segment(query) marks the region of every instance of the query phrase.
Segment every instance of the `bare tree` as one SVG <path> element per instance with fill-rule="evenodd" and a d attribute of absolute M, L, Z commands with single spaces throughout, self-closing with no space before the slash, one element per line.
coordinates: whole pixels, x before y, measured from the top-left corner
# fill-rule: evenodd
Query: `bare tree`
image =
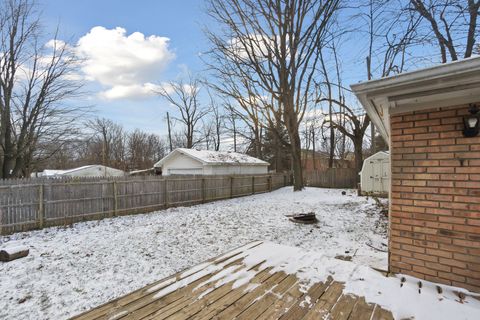
<path fill-rule="evenodd" d="M 237 153 L 237 146 L 238 124 L 238 116 L 235 111 L 230 102 L 226 102 L 225 104 L 226 114 L 224 118 L 224 127 L 227 132 L 231 132 L 231 137 L 233 140 L 233 151 Z"/>
<path fill-rule="evenodd" d="M 318 57 L 315 53 L 317 48 L 322 45 L 325 33 L 339 4 L 339 0 L 290 0 L 280 1 L 258 0 L 209 0 L 209 14 L 222 26 L 223 34 L 209 32 L 209 36 L 214 48 L 211 52 L 235 66 L 235 72 L 242 78 L 261 88 L 269 94 L 275 103 L 265 105 L 277 118 L 281 117 L 287 129 L 292 156 L 294 180 L 294 190 L 303 190 L 303 178 L 301 160 L 301 142 L 299 130 L 307 105 L 311 102 L 312 90 Z M 221 67 L 216 69 L 219 73 L 225 74 Z"/>
<path fill-rule="evenodd" d="M 214 98 L 210 91 L 208 93 L 210 101 L 208 108 L 208 112 L 209 116 L 204 120 L 202 119 L 203 126 L 203 130 L 207 146 L 208 150 L 211 143 L 213 147 L 213 150 L 218 151 L 220 150 L 221 141 L 224 128 L 224 114 L 222 113 L 221 106 Z"/>
<path fill-rule="evenodd" d="M 148 134 L 137 129 L 128 135 L 127 149 L 128 151 L 128 160 L 129 168 L 134 170 L 150 168 L 153 166 L 147 165 L 144 164 L 150 160 L 146 155 L 148 146 Z"/>
<path fill-rule="evenodd" d="M 364 110 L 357 110 L 345 104 L 344 102 L 333 99 L 332 102 L 342 108 L 342 112 L 338 112 L 334 113 L 332 118 L 326 120 L 328 124 L 338 130 L 352 141 L 354 150 L 356 172 L 360 172 L 363 162 L 363 146 L 365 133 L 371 122 L 367 114 L 365 114 Z M 344 125 L 340 125 L 339 117 L 343 117 L 347 120 Z"/>
<path fill-rule="evenodd" d="M 376 73 L 378 77 L 386 77 L 394 73 L 401 73 L 404 69 L 408 53 L 408 49 L 423 42 L 423 39 L 419 38 L 417 30 L 422 19 L 411 12 L 402 10 L 403 3 L 401 1 L 379 0 L 366 0 L 366 10 L 361 15 L 367 26 L 368 44 L 368 51 L 366 59 L 366 67 L 367 79 L 371 80 Z M 370 123 L 370 152 L 373 154 L 376 150 L 376 132 L 374 124 Z"/>
<path fill-rule="evenodd" d="M 372 79 L 376 73 L 379 77 L 385 77 L 395 73 L 401 73 L 404 69 L 410 48 L 422 43 L 423 39 L 419 37 L 417 32 L 421 19 L 410 12 L 401 12 L 405 3 L 400 1 L 372 0 L 363 1 L 358 17 L 365 27 L 360 29 L 361 35 L 366 34 L 367 43 L 366 72 L 368 80 Z M 342 42 L 344 37 L 351 34 L 335 35 L 336 41 L 331 41 L 329 46 L 323 47 L 320 53 L 321 64 L 325 82 L 321 84 L 326 93 L 317 101 L 328 103 L 328 112 L 325 123 L 330 129 L 330 156 L 338 149 L 338 140 L 333 136 L 332 131 L 337 131 L 351 140 L 354 150 L 356 171 L 360 171 L 363 160 L 363 148 L 367 127 L 371 127 L 371 148 L 374 149 L 375 141 L 375 130 L 367 114 L 360 108 L 356 108 L 347 102 L 348 89 L 343 87 L 341 79 L 342 75 L 336 44 Z M 335 77 L 329 76 L 327 68 L 327 62 L 334 63 Z M 342 141 L 341 153 L 345 153 L 346 142 Z M 359 32 L 355 31 L 354 36 L 360 36 Z"/>
<path fill-rule="evenodd" d="M 324 119 L 324 124 L 330 128 L 329 140 L 330 138 L 330 144 L 329 148 L 330 154 L 329 168 L 333 165 L 332 155 L 334 154 L 338 141 L 332 135 L 332 130 L 337 130 L 352 141 L 355 159 L 355 168 L 357 172 L 360 172 L 363 162 L 363 148 L 365 133 L 371 122 L 369 117 L 361 108 L 357 110 L 347 104 L 341 79 L 341 73 L 339 67 L 339 62 L 336 49 L 331 48 L 331 53 L 333 56 L 330 60 L 335 64 L 336 76 L 334 80 L 328 76 L 326 66 L 326 58 L 324 52 L 319 53 L 324 74 L 325 72 L 323 87 L 326 87 L 326 94 L 321 96 L 317 99 L 317 103 L 328 103 L 328 113 L 326 112 Z M 334 93 L 333 87 L 339 88 L 338 93 Z M 330 48 L 324 48 L 323 51 Z"/>
<path fill-rule="evenodd" d="M 458 0 L 410 0 L 410 5 L 408 9 L 417 12 L 426 22 L 428 26 L 427 33 L 433 33 L 434 38 L 440 51 L 442 63 L 446 63 L 449 59 L 452 61 L 458 60 L 463 55 L 464 59 L 470 57 L 474 51 L 476 39 L 480 33 L 480 29 L 476 26 L 480 7 L 480 0 L 468 0 L 464 1 Z"/>
<path fill-rule="evenodd" d="M 177 109 L 179 116 L 174 118 L 176 120 L 184 126 L 184 134 L 186 141 L 186 148 L 193 148 L 198 141 L 195 140 L 195 134 L 200 120 L 207 114 L 207 110 L 203 109 L 200 104 L 199 98 L 200 86 L 200 81 L 190 75 L 187 82 L 182 81 L 173 81 L 156 92 L 164 98 Z"/>
<path fill-rule="evenodd" d="M 240 136 L 249 141 L 249 153 L 255 157 L 263 159 L 262 148 L 262 142 L 263 138 L 262 133 L 263 129 L 267 126 L 268 119 L 272 119 L 269 112 L 269 108 L 266 105 L 267 103 L 263 97 L 265 93 L 248 78 L 241 76 L 238 72 L 237 66 L 221 56 L 214 57 L 215 63 L 212 68 L 216 70 L 216 78 L 219 79 L 218 83 L 209 82 L 209 86 L 228 101 L 226 106 L 232 116 L 239 120 L 243 123 L 247 130 L 237 131 Z"/>
<path fill-rule="evenodd" d="M 317 155 L 317 147 L 319 134 L 322 129 L 322 122 L 324 115 L 319 113 L 317 109 L 315 108 L 310 111 L 309 117 L 306 117 L 304 132 L 305 137 L 306 141 L 305 145 L 305 149 L 310 150 L 310 146 L 312 150 L 312 156 L 313 170 L 317 170 L 317 163 L 316 159 Z M 307 151 L 305 158 L 309 155 Z M 335 142 L 332 146 L 336 146 Z"/>
<path fill-rule="evenodd" d="M 85 125 L 91 132 L 90 137 L 87 141 L 90 149 L 91 161 L 95 163 L 101 163 L 106 166 L 111 166 L 123 169 L 124 171 L 126 168 L 125 164 L 126 158 L 126 143 L 127 137 L 122 126 L 108 119 L 102 118 L 95 118 L 95 119 L 87 121 Z"/>
<path fill-rule="evenodd" d="M 386 77 L 404 71 L 405 65 L 409 54 L 409 50 L 424 43 L 424 37 L 419 34 L 419 29 L 422 18 L 410 11 L 403 10 L 405 2 L 401 0 L 366 0 L 365 5 L 366 9 L 360 14 L 361 20 L 365 26 L 362 30 L 368 40 L 368 49 L 366 59 L 367 79 L 369 80 L 375 77 Z"/>
<path fill-rule="evenodd" d="M 333 94 L 332 83 L 330 80 L 325 61 L 323 51 L 321 48 L 318 52 L 325 81 L 325 85 L 327 89 L 328 100 L 328 115 L 329 119 L 333 118 L 334 111 L 333 98 Z M 329 140 L 330 144 L 329 149 L 329 161 L 328 165 L 330 169 L 333 167 L 335 153 L 335 127 L 332 125 L 330 125 Z"/>
<path fill-rule="evenodd" d="M 210 120 L 211 119 L 202 119 L 202 133 L 203 137 L 202 142 L 205 146 L 206 150 L 210 150 L 210 146 L 213 141 L 214 137 L 213 138 L 214 134 L 213 131 L 214 131 L 213 124 Z"/>
<path fill-rule="evenodd" d="M 214 102 L 212 105 L 212 111 L 213 115 L 212 117 L 214 128 L 214 140 L 213 138 L 214 145 L 214 149 L 219 152 L 220 148 L 221 142 L 224 125 L 224 117 L 218 104 Z"/>
<path fill-rule="evenodd" d="M 1 148 L 0 177 L 5 178 L 28 175 L 34 160 L 49 157 L 61 148 L 77 130 L 76 120 L 82 108 L 72 106 L 66 101 L 77 95 L 82 84 L 73 80 L 71 76 L 77 64 L 77 60 L 67 44 L 54 38 L 45 45 L 40 40 L 46 36 L 40 27 L 40 21 L 33 2 L 29 0 L 6 0 L 0 2 L 0 144 Z M 58 147 L 42 150 L 38 149 L 39 144 L 50 144 Z"/>

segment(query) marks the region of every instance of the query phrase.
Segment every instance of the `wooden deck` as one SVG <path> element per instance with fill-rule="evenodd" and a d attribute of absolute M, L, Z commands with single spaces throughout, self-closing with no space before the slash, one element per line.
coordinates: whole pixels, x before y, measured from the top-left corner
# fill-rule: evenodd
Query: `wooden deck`
<path fill-rule="evenodd" d="M 330 277 L 324 283 L 320 282 L 309 286 L 308 290 L 302 290 L 302 283 L 295 275 L 278 272 L 272 272 L 272 268 L 262 268 L 263 263 L 248 267 L 244 262 L 244 254 L 261 243 L 257 242 L 248 245 L 157 282 L 91 310 L 73 318 L 76 319 L 275 319 L 393 319 L 392 314 L 376 305 L 366 303 L 364 298 L 343 293 L 344 286 Z"/>

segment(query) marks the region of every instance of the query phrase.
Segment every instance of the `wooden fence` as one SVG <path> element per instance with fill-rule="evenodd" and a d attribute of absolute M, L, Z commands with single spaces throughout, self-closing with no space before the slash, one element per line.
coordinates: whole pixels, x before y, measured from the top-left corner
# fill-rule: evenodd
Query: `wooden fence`
<path fill-rule="evenodd" d="M 167 208 L 173 206 L 184 206 L 272 191 L 279 188 L 290 184 L 290 175 L 274 174 L 272 175 L 240 176 L 193 176 L 185 177 L 181 176 L 163 177 L 125 177 L 113 179 L 98 178 L 74 179 L 32 179 L 9 181 L 4 184 L 0 184 L 0 235 L 52 226 L 65 225 L 77 222 L 138 213 L 144 213 Z"/>
<path fill-rule="evenodd" d="M 355 169 L 345 168 L 330 168 L 324 170 L 308 171 L 304 172 L 304 182 L 306 186 L 329 188 L 356 188 L 358 179 L 358 176 Z"/>

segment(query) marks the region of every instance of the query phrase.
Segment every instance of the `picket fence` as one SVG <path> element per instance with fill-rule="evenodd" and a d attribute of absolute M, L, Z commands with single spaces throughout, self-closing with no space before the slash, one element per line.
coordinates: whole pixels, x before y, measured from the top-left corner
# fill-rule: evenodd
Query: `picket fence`
<path fill-rule="evenodd" d="M 141 177 L 67 179 L 28 179 L 8 180 L 0 182 L 0 234 L 7 234 L 53 226 L 68 225 L 77 222 L 89 220 L 95 220 L 124 215 L 150 212 L 174 206 L 184 206 L 272 191 L 291 184 L 291 177 L 287 174 L 270 174 L 272 175 L 238 176 L 201 176 Z"/>

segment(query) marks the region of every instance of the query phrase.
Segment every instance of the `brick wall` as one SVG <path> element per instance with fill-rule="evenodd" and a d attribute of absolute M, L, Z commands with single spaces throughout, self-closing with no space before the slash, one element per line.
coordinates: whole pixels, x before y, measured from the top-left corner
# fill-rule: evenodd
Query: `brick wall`
<path fill-rule="evenodd" d="M 463 287 L 480 293 L 480 137 L 466 138 L 462 136 L 463 116 L 468 113 L 468 106 L 457 106 L 391 116 L 391 127 L 392 181 L 390 224 L 390 250 L 389 265 L 392 272 L 409 274 L 426 280 Z"/>

